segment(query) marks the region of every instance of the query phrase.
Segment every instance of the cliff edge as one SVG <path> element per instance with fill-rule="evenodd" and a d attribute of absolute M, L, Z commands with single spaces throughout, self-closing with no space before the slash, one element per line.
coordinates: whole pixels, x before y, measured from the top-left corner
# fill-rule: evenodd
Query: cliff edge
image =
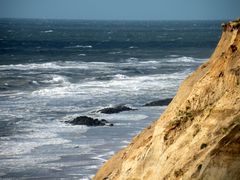
<path fill-rule="evenodd" d="M 118 179 L 123 180 L 132 179 L 137 180 L 186 179 L 232 179 L 240 180 L 240 19 L 222 25 L 223 31 L 221 38 L 211 58 L 183 81 L 176 95 L 171 103 L 160 118 L 134 138 L 131 143 L 127 147 L 116 154 L 102 166 L 93 179 L 97 180 Z"/>

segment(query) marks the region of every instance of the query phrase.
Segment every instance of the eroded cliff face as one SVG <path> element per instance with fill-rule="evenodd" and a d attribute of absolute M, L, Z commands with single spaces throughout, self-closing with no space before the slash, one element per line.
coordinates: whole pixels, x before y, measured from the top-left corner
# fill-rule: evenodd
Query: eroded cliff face
<path fill-rule="evenodd" d="M 176 96 L 166 110 L 159 119 L 133 139 L 131 143 L 127 147 L 116 154 L 102 166 L 93 179 L 99 180 L 104 179 L 118 179 L 122 180 L 133 179 L 147 179 L 151 180 L 174 179 L 240 179 L 240 20 L 224 24 L 222 36 L 215 51 L 210 59 L 202 65 L 183 82 L 180 87 Z"/>

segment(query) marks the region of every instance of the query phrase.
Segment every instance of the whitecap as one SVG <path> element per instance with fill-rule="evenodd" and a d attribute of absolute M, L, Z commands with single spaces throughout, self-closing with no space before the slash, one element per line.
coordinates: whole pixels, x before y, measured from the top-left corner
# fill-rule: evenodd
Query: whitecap
<path fill-rule="evenodd" d="M 49 87 L 42 89 L 34 91 L 32 93 L 33 96 L 42 96 L 48 98 L 46 97 L 58 98 L 70 96 L 75 95 L 76 91 L 78 91 L 78 89 L 75 85 L 71 85 L 71 83 L 69 86 L 59 87 Z"/>
<path fill-rule="evenodd" d="M 39 146 L 48 145 L 61 144 L 68 143 L 71 141 L 60 138 L 54 138 L 52 139 L 44 139 L 33 142 L 33 141 L 22 142 L 10 141 L 1 142 L 0 153 L 0 155 L 5 156 L 12 156 L 17 155 L 30 153 L 33 149 L 39 147 Z"/>
<path fill-rule="evenodd" d="M 99 161 L 104 162 L 111 156 L 114 155 L 115 152 L 113 151 L 109 151 L 109 152 L 99 155 L 96 156 L 91 159 L 101 160 Z"/>
<path fill-rule="evenodd" d="M 92 45 L 77 45 L 75 46 L 72 47 L 79 48 L 92 48 Z"/>
<path fill-rule="evenodd" d="M 73 126 L 65 123 L 59 122 L 57 120 L 57 122 L 45 124 L 33 123 L 30 124 L 31 128 L 24 128 L 22 133 L 16 134 L 9 139 L 5 140 L 1 142 L 0 151 L 0 155 L 8 156 L 12 156 L 31 153 L 32 150 L 38 147 L 48 145 L 58 145 L 67 144 L 71 143 L 71 141 L 60 137 L 59 136 L 58 134 L 64 132 L 77 132 L 77 134 L 81 134 L 86 132 L 89 128 L 85 126 Z M 73 144 L 69 144 L 73 147 L 76 146 Z"/>
<path fill-rule="evenodd" d="M 65 61 L 64 62 L 58 61 L 60 62 L 56 62 L 38 63 L 20 64 L 1 65 L 0 66 L 0 70 L 10 70 L 8 69 L 17 70 L 34 70 L 55 69 L 59 70 L 60 69 L 89 69 L 89 64 L 83 63 L 83 62 Z"/>
<path fill-rule="evenodd" d="M 6 65 L 0 65 L 0 69 L 4 70 L 5 69 L 10 69 L 23 70 L 38 69 L 44 69 L 55 68 L 55 69 L 60 67 L 55 63 L 53 62 L 49 62 L 47 63 L 38 63 L 22 64 L 16 64 L 12 65 L 14 64 Z"/>
<path fill-rule="evenodd" d="M 196 58 L 183 56 L 184 57 L 180 57 L 168 59 L 167 58 L 166 62 L 194 62 L 203 61 L 203 59 Z"/>
<path fill-rule="evenodd" d="M 42 31 L 40 32 L 47 33 L 52 33 L 54 31 L 52 30 L 44 30 L 46 31 Z"/>
<path fill-rule="evenodd" d="M 52 75 L 52 76 L 49 80 L 49 77 L 47 80 L 43 80 L 41 81 L 42 83 L 57 84 L 69 84 L 70 83 L 66 77 L 58 75 Z"/>
<path fill-rule="evenodd" d="M 94 169 L 94 170 L 99 168 L 99 166 L 95 165 L 88 165 L 90 166 L 85 166 L 86 169 Z"/>
<path fill-rule="evenodd" d="M 127 79 L 128 77 L 128 76 L 121 74 L 117 74 L 113 76 L 116 78 L 114 79 Z"/>
<path fill-rule="evenodd" d="M 147 61 L 141 61 L 138 63 L 143 64 L 155 64 L 160 62 L 155 60 L 154 60 L 151 60 Z"/>
<path fill-rule="evenodd" d="M 84 100 L 92 99 L 92 96 L 106 98 L 110 92 L 113 96 L 121 94 L 125 96 L 128 95 L 143 95 L 153 87 L 155 87 L 155 91 L 160 91 L 170 89 L 174 89 L 179 85 L 175 82 L 182 80 L 192 70 L 188 69 L 186 71 L 169 74 L 164 74 L 148 75 L 129 77 L 119 74 L 114 76 L 116 77 L 108 81 L 99 81 L 95 80 L 82 82 L 78 84 L 67 84 L 61 87 L 49 87 L 37 90 L 31 93 L 34 96 L 42 96 L 55 98 L 68 97 L 72 97 L 79 98 L 83 101 Z"/>
<path fill-rule="evenodd" d="M 130 142 L 130 141 L 125 140 L 123 141 L 122 142 L 122 143 L 127 144 L 131 143 Z"/>
<path fill-rule="evenodd" d="M 169 57 L 174 58 L 176 58 L 180 56 L 181 55 L 177 55 L 173 54 L 174 55 L 169 55 Z"/>
<path fill-rule="evenodd" d="M 129 49 L 135 49 L 139 47 L 136 46 L 130 46 Z"/>
<path fill-rule="evenodd" d="M 78 56 L 86 56 L 86 54 L 78 54 Z"/>
<path fill-rule="evenodd" d="M 33 79 L 32 84 L 37 85 L 38 85 L 40 84 L 36 81 L 34 80 Z"/>
<path fill-rule="evenodd" d="M 121 121 L 140 121 L 145 119 L 149 117 L 148 116 L 143 114 L 139 114 L 133 113 L 135 114 L 130 114 L 130 112 L 120 112 L 122 113 L 114 114 L 102 115 L 103 118 L 110 121 L 118 119 Z M 131 125 L 133 124 L 128 124 Z"/>
<path fill-rule="evenodd" d="M 15 171 L 16 167 L 18 170 L 25 170 L 29 168 L 30 170 L 33 166 L 37 167 L 41 167 L 42 166 L 41 162 L 42 163 L 50 161 L 55 161 L 60 160 L 60 156 L 59 158 L 58 156 L 53 154 L 49 155 L 44 154 L 46 155 L 39 157 L 39 155 L 35 155 L 15 156 L 11 156 L 11 158 L 5 159 L 3 160 L 5 161 L 0 160 L 0 168 L 12 167 L 9 169 L 13 168 Z M 15 158 L 16 157 L 18 158 Z"/>

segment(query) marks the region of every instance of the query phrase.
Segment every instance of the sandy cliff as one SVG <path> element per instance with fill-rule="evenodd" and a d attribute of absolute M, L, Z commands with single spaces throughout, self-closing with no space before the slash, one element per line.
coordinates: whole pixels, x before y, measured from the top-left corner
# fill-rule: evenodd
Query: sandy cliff
<path fill-rule="evenodd" d="M 240 179 L 240 20 L 221 25 L 223 29 L 222 36 L 215 51 L 209 60 L 201 66 L 182 83 L 174 99 L 159 119 L 133 139 L 131 143 L 127 147 L 116 154 L 101 167 L 94 178 L 95 180 L 108 179 L 118 179 L 122 180 L 133 179 L 147 179 L 151 180 L 174 179 Z"/>

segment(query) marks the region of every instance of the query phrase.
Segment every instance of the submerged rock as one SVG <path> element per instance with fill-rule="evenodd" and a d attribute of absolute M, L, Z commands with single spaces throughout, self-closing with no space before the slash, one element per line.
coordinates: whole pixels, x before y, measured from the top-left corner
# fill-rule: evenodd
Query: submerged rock
<path fill-rule="evenodd" d="M 103 126 L 107 125 L 109 126 L 113 126 L 113 124 L 108 122 L 108 121 L 104 119 L 98 120 L 100 119 L 94 119 L 90 117 L 86 116 L 80 116 L 70 121 L 67 121 L 67 123 L 69 123 L 73 125 L 79 125 L 94 126 Z"/>
<path fill-rule="evenodd" d="M 166 98 L 168 99 L 164 99 L 150 102 L 145 104 L 144 106 L 167 106 L 169 103 L 170 105 L 170 103 L 172 100 L 172 98 Z"/>
<path fill-rule="evenodd" d="M 98 111 L 98 112 L 106 114 L 110 114 L 117 113 L 124 111 L 131 111 L 136 110 L 138 109 L 133 109 L 127 106 L 123 105 L 119 105 L 117 106 L 104 108 Z"/>

